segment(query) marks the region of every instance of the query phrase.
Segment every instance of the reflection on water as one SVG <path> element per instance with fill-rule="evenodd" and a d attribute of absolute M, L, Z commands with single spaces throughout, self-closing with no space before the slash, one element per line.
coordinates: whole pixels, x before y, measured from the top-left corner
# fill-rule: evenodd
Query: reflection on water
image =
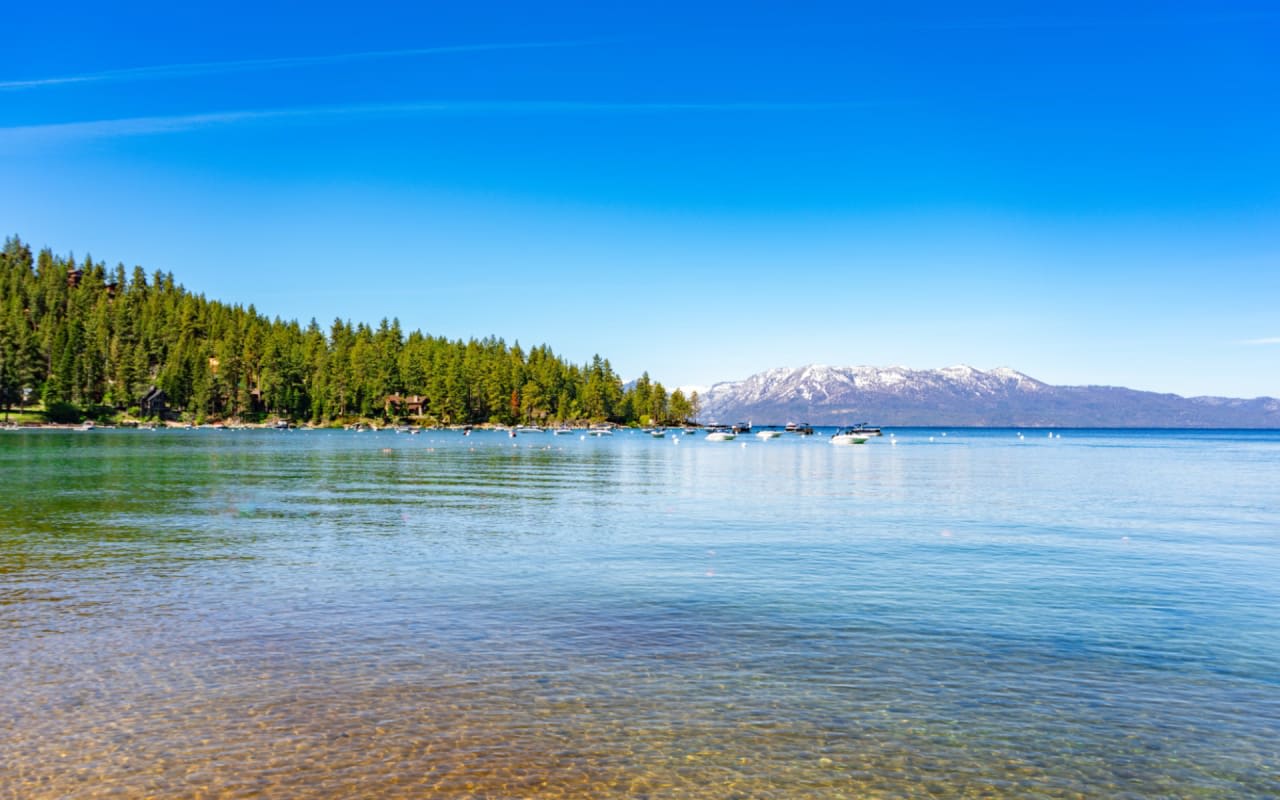
<path fill-rule="evenodd" d="M 860 448 L 831 448 L 819 438 L 721 444 L 623 434 L 610 439 L 441 433 L 99 431 L 0 433 L 0 797 L 197 796 L 402 797 L 1273 796 L 1280 793 L 1275 742 L 1280 741 L 1280 581 L 1279 434 L 1065 432 L 1062 440 L 1017 439 L 1016 432 L 906 431 Z"/>

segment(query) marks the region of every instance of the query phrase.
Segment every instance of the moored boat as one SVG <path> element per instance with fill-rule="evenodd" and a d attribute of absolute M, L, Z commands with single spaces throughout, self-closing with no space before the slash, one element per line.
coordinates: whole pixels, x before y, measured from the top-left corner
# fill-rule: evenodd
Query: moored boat
<path fill-rule="evenodd" d="M 705 438 L 706 441 L 718 442 L 721 441 L 730 441 L 736 438 L 736 432 L 731 428 L 727 426 L 715 426 L 708 429 L 708 434 Z"/>
<path fill-rule="evenodd" d="M 853 445 L 866 443 L 869 437 L 864 434 L 857 433 L 855 427 L 845 427 L 837 430 L 830 439 L 830 443 L 834 445 Z"/>

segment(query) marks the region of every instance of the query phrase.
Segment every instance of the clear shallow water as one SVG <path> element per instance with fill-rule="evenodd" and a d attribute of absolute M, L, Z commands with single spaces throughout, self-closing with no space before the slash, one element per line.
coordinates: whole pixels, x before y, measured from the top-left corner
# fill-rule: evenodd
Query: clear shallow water
<path fill-rule="evenodd" d="M 1280 433 L 1063 431 L 1058 440 L 1036 431 L 905 430 L 857 448 L 833 448 L 818 437 L 720 443 L 623 433 L 610 439 L 476 433 L 134 431 L 0 432 L 0 797 L 193 796 L 616 797 L 1114 796 L 1261 797 L 1280 795 Z"/>

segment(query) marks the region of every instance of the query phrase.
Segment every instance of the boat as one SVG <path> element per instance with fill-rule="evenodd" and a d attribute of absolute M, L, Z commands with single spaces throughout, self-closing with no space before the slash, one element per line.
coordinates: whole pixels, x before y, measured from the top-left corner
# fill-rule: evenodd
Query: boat
<path fill-rule="evenodd" d="M 667 430 L 660 428 L 656 428 L 649 431 L 649 435 L 654 438 L 664 438 Z"/>
<path fill-rule="evenodd" d="M 96 425 L 92 420 L 89 420 L 76 427 L 75 430 L 82 431 L 91 431 L 95 429 Z"/>
<path fill-rule="evenodd" d="M 705 438 L 706 441 L 711 441 L 715 442 L 722 441 L 730 441 L 736 438 L 736 432 L 731 428 L 727 426 L 715 426 L 708 429 L 708 434 Z"/>
<path fill-rule="evenodd" d="M 782 436 L 782 432 L 775 430 L 762 430 L 756 433 L 757 438 L 767 441 L 768 440 Z"/>
<path fill-rule="evenodd" d="M 521 425 L 514 430 L 518 433 L 530 434 L 535 433 L 545 433 L 544 429 L 540 427 L 531 425 Z"/>
<path fill-rule="evenodd" d="M 570 428 L 566 426 L 560 426 L 552 431 L 554 435 L 558 436 L 561 435 L 570 435 L 575 432 Z"/>
<path fill-rule="evenodd" d="M 853 427 L 845 427 L 837 430 L 830 438 L 830 443 L 834 445 L 853 445 L 866 443 L 869 437 L 864 434 L 857 433 L 857 428 Z"/>
<path fill-rule="evenodd" d="M 785 431 L 789 433 L 794 433 L 798 435 L 805 436 L 813 435 L 814 431 L 813 426 L 806 422 L 797 423 L 791 422 L 785 426 Z"/>
<path fill-rule="evenodd" d="M 863 422 L 852 429 L 854 433 L 870 437 L 873 436 L 883 436 L 882 431 L 880 427 L 875 426 L 871 426 L 867 423 Z"/>
<path fill-rule="evenodd" d="M 731 430 L 735 434 L 751 433 L 752 429 L 752 423 L 749 421 L 745 422 L 739 422 L 733 425 Z"/>
<path fill-rule="evenodd" d="M 596 427 L 588 430 L 588 434 L 596 437 L 613 436 L 613 429 L 606 427 Z"/>

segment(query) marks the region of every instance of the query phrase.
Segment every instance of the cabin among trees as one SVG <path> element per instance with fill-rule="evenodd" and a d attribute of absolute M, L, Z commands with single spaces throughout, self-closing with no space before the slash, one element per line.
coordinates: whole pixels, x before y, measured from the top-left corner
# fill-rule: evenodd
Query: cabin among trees
<path fill-rule="evenodd" d="M 139 409 L 141 417 L 152 417 L 165 418 L 168 412 L 168 408 L 165 393 L 153 384 L 139 402 Z"/>
<path fill-rule="evenodd" d="M 336 319 L 328 328 L 263 316 L 254 307 L 223 304 L 185 290 L 170 274 L 117 265 L 112 269 L 90 257 L 58 256 L 46 248 L 37 253 L 15 236 L 0 249 L 0 399 L 7 403 L 28 396 L 52 404 L 125 409 L 150 396 L 144 409 L 194 418 L 263 415 L 319 423 L 350 417 L 406 415 L 444 423 L 514 423 L 576 420 L 676 422 L 688 418 L 690 406 L 678 392 L 671 394 L 646 375 L 626 388 L 608 360 L 597 355 L 585 364 L 571 364 L 543 344 L 528 350 L 497 338 L 450 340 L 416 331 L 404 334 L 398 321 L 384 319 L 376 326 Z"/>
<path fill-rule="evenodd" d="M 403 396 L 399 394 L 392 394 L 385 397 L 385 413 L 387 417 L 401 416 L 418 417 L 425 416 L 427 405 L 427 398 L 420 395 Z"/>

